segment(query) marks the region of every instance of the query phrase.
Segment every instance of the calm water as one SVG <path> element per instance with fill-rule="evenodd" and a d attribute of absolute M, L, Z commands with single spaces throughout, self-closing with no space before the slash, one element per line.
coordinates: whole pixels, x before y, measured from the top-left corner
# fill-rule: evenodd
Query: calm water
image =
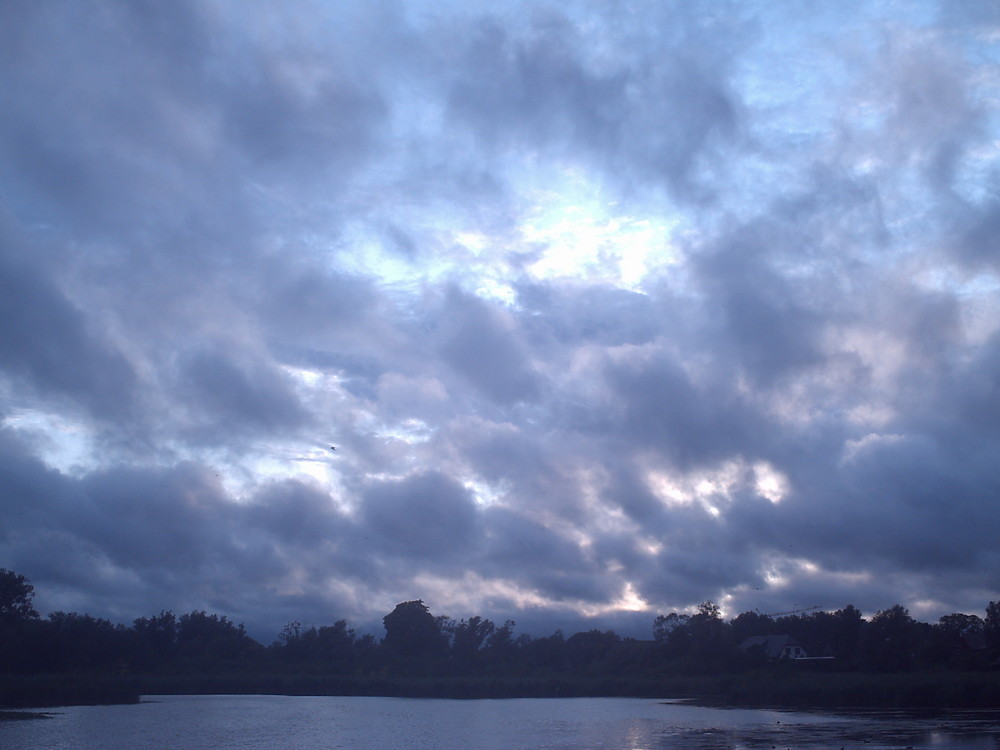
<path fill-rule="evenodd" d="M 866 748 L 912 748 L 1000 750 L 1000 712 L 952 712 L 929 716 L 882 712 L 863 715 L 824 715 L 794 712 L 714 709 L 645 699 L 540 699 L 467 701 L 354 697 L 220 696 L 160 696 L 132 706 L 74 707 L 51 710 L 51 719 L 0 722 L 0 750 L 130 750 L 175 748 L 215 750 L 317 750 L 321 748 L 435 750 L 674 750 L 731 750 L 757 748 Z"/>

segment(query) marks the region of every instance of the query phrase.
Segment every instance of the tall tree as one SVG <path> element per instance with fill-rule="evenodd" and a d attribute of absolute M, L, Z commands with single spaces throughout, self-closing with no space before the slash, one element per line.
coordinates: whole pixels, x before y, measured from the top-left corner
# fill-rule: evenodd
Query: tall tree
<path fill-rule="evenodd" d="M 467 620 L 463 619 L 452 627 L 452 653 L 458 660 L 468 660 L 481 648 L 484 642 L 495 630 L 495 624 L 488 619 L 484 619 L 479 616 L 474 616 Z"/>
<path fill-rule="evenodd" d="M 446 636 L 442 633 L 439 622 L 431 613 L 421 599 L 397 604 L 393 611 L 382 619 L 386 634 L 382 642 L 383 646 L 387 651 L 403 657 L 438 656 L 443 653 L 447 645 Z"/>
<path fill-rule="evenodd" d="M 1000 647 L 1000 601 L 990 601 L 986 608 L 986 616 L 984 622 L 984 631 L 989 645 L 993 647 Z"/>
<path fill-rule="evenodd" d="M 565 647 L 567 661 L 570 667 L 581 668 L 592 667 L 605 658 L 621 642 L 621 638 L 611 630 L 605 631 L 594 629 L 586 632 L 578 632 L 566 640 Z"/>
<path fill-rule="evenodd" d="M 176 639 L 178 656 L 190 662 L 190 666 L 211 667 L 221 660 L 235 660 L 245 657 L 256 644 L 246 633 L 243 624 L 237 625 L 224 616 L 210 615 L 203 611 L 194 611 L 180 616 L 176 626 Z"/>
<path fill-rule="evenodd" d="M 665 615 L 659 615 L 655 618 L 653 628 L 654 639 L 658 642 L 665 642 L 669 641 L 671 634 L 680 627 L 686 624 L 690 617 L 689 615 L 675 612 Z"/>
<path fill-rule="evenodd" d="M 133 621 L 134 655 L 134 665 L 141 669 L 149 670 L 159 668 L 171 662 L 176 657 L 177 637 L 177 623 L 175 615 L 168 611 L 162 611 L 159 615 L 148 618 L 139 618 Z"/>
<path fill-rule="evenodd" d="M 39 616 L 32 604 L 34 593 L 34 588 L 24 576 L 4 568 L 0 568 L 0 623 L 12 624 L 29 620 L 36 620 Z"/>
<path fill-rule="evenodd" d="M 128 659 L 129 634 L 125 626 L 84 614 L 59 612 L 50 613 L 43 632 L 47 668 L 53 672 L 107 670 L 124 664 Z"/>
<path fill-rule="evenodd" d="M 907 609 L 898 604 L 874 614 L 866 629 L 862 648 L 865 665 L 878 671 L 906 671 L 913 666 L 918 634 L 915 621 L 911 618 Z"/>

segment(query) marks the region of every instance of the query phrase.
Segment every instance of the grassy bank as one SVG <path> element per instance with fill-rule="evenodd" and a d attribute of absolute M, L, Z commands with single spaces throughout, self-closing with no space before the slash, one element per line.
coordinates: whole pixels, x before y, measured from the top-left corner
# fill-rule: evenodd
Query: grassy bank
<path fill-rule="evenodd" d="M 44 713 L 21 711 L 0 710 L 0 722 L 11 721 L 32 720 L 50 718 L 50 714 Z"/>
<path fill-rule="evenodd" d="M 1000 673 L 935 672 L 930 673 L 882 674 L 841 673 L 784 675 L 755 674 L 735 676 L 718 692 L 708 697 L 708 702 L 733 706 L 799 708 L 1000 708 Z"/>
<path fill-rule="evenodd" d="M 621 697 L 686 698 L 712 705 L 755 707 L 810 708 L 1000 708 L 1000 673 L 941 673 L 875 674 L 778 674 L 757 673 L 732 676 L 673 677 L 661 679 L 544 677 L 532 678 L 412 678 L 342 677 L 315 675 L 285 675 L 230 677 L 189 676 L 143 678 L 139 683 L 144 694 L 213 694 L 353 695 L 474 699 L 479 698 Z"/>
<path fill-rule="evenodd" d="M 428 678 L 390 678 L 283 674 L 227 677 L 221 676 L 158 676 L 142 678 L 137 682 L 143 694 L 257 694 L 415 697 L 468 699 L 485 698 L 611 697 L 618 696 L 641 697 L 662 697 L 664 688 L 660 681 L 621 679 L 569 679 L 549 677 L 533 678 L 470 678 L 450 677 Z"/>
<path fill-rule="evenodd" d="M 74 705 L 98 705 L 132 703 L 138 703 L 140 694 L 135 680 L 113 675 L 34 675 L 18 676 L 6 675 L 0 677 L 0 708 L 32 708 Z"/>
<path fill-rule="evenodd" d="M 137 702 L 140 695 L 201 694 L 261 694 L 414 697 L 471 699 L 488 698 L 612 697 L 689 698 L 703 704 L 740 707 L 821 708 L 1000 708 L 1000 673 L 966 673 L 962 672 L 883 674 L 836 673 L 818 674 L 770 673 L 761 672 L 731 676 L 673 676 L 658 679 L 581 677 L 566 675 L 497 678 L 451 677 L 421 678 L 287 674 L 173 675 L 118 676 L 106 675 L 0 676 L 0 709 Z"/>

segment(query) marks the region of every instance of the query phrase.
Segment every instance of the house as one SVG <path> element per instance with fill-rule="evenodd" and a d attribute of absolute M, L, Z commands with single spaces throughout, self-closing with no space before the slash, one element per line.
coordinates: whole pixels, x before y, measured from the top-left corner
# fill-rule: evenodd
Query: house
<path fill-rule="evenodd" d="M 981 631 L 968 631 L 961 634 L 961 644 L 968 652 L 980 652 L 988 649 L 988 644 L 986 634 Z"/>
<path fill-rule="evenodd" d="M 771 659 L 802 659 L 807 658 L 807 654 L 801 643 L 789 634 L 765 636 L 761 635 L 748 637 L 738 645 L 741 650 L 746 650 L 754 648 L 761 648 L 765 656 Z"/>

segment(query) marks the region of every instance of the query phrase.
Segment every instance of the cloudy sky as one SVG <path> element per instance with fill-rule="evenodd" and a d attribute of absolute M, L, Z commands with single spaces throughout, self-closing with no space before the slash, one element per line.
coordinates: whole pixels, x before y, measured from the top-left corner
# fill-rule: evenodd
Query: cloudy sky
<path fill-rule="evenodd" d="M 398 602 L 422 597 L 435 614 L 513 619 L 530 634 L 598 627 L 649 638 L 653 616 L 715 599 L 727 615 L 855 604 L 868 615 L 899 602 L 925 621 L 953 611 L 979 613 L 1000 595 L 1000 9 L 992 0 L 789 2 L 339 2 L 6 0 L 0 39 L 0 564 L 32 579 L 40 611 L 80 611 L 124 622 L 165 609 L 225 613 L 267 642 L 286 622 L 376 624 Z"/>

